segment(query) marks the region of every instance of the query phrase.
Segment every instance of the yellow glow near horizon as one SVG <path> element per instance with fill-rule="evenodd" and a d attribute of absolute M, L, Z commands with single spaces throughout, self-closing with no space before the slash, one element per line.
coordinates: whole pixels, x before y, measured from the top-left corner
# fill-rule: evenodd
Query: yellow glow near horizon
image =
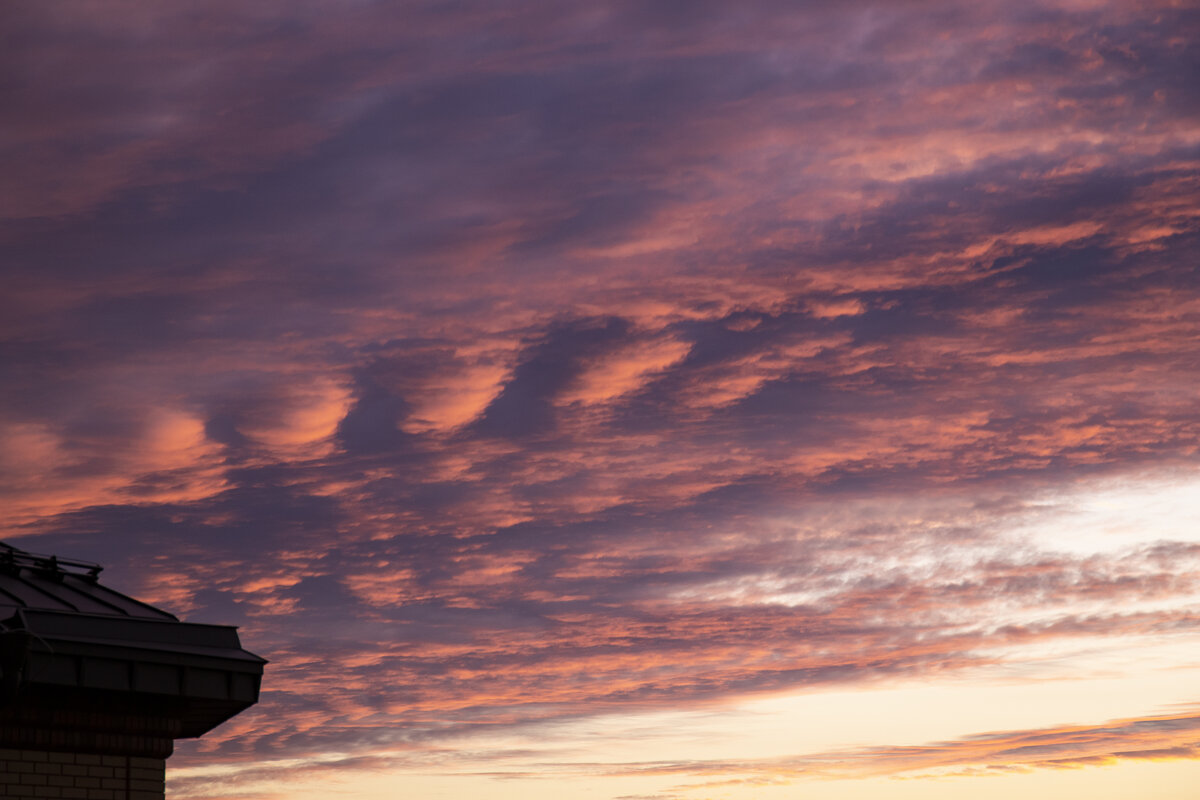
<path fill-rule="evenodd" d="M 558 776 L 497 779 L 487 775 L 420 774 L 360 771 L 311 777 L 285 785 L 244 785 L 213 797 L 274 797 L 296 800 L 341 797 L 357 800 L 394 800 L 398 795 L 426 800 L 458 800 L 469 797 L 496 800 L 696 800 L 895 800 L 1012 800 L 1013 796 L 1031 800 L 1059 800 L 1084 796 L 1090 800 L 1195 800 L 1195 787 L 1200 785 L 1200 761 L 1128 762 L 1082 769 L 1042 770 L 1021 773 L 909 778 L 884 777 L 840 780 L 800 779 L 740 784 L 715 781 L 681 781 L 677 777 L 569 777 Z"/>
<path fill-rule="evenodd" d="M 891 775 L 871 778 L 869 761 L 834 770 L 832 781 L 786 769 L 772 776 L 771 759 L 839 759 L 837 754 L 961 741 L 1000 732 L 1033 731 L 1071 725 L 1092 726 L 1197 707 L 1200 697 L 1200 637 L 1187 632 L 1081 636 L 999 649 L 1000 661 L 955 673 L 746 696 L 686 709 L 631 712 L 520 726 L 498 733 L 459 737 L 424 750 L 374 753 L 376 764 L 365 770 L 339 755 L 247 765 L 268 770 L 257 778 L 247 773 L 232 794 L 221 788 L 220 778 L 236 778 L 241 769 L 223 767 L 171 770 L 174 779 L 211 777 L 214 797 L 284 795 L 291 798 L 342 796 L 363 800 L 393 796 L 509 798 L 637 797 L 740 800 L 749 797 L 866 799 L 1007 798 L 1018 792 L 1033 798 L 1085 796 L 1099 800 L 1134 796 L 1184 800 L 1200 785 L 1200 762 L 1128 762 L 1065 770 L 998 764 L 1007 774 L 974 762 L 880 767 Z M 1200 480 L 1101 482 L 1061 496 L 1018 520 L 1007 534 L 1044 552 L 1111 553 L 1164 540 L 1195 541 L 1200 535 Z M 1147 608 L 1196 603 L 1194 595 L 1146 600 Z M 972 774 L 947 778 L 945 770 Z M 187 795 L 202 796 L 192 785 Z"/>

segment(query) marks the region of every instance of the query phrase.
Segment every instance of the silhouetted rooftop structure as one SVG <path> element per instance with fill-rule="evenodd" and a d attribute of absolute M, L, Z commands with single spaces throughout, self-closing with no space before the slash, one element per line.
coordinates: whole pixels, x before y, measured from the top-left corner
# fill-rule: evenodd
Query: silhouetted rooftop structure
<path fill-rule="evenodd" d="M 170 756 L 174 739 L 199 736 L 257 702 L 265 660 L 242 648 L 235 627 L 182 622 L 176 616 L 100 584 L 98 564 L 30 553 L 0 542 L 0 747 L 52 753 L 101 754 L 158 759 Z"/>
<path fill-rule="evenodd" d="M 174 615 L 122 594 L 100 584 L 97 577 L 103 568 L 98 564 L 30 553 L 0 542 L 0 618 L 8 617 L 10 608 L 71 612 L 179 621 Z"/>

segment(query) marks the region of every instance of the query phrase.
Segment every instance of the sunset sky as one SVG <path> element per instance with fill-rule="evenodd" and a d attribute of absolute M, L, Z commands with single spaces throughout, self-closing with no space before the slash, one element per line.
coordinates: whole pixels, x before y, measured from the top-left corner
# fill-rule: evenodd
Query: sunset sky
<path fill-rule="evenodd" d="M 244 646 L 269 659 L 261 703 L 200 740 L 181 741 L 168 765 L 168 796 L 180 800 L 467 798 L 482 800 L 1090 800 L 1195 798 L 1200 759 L 1200 5 L 1189 0 L 799 0 L 106 2 L 9 0 L 0 5 L 0 539 L 24 549 L 104 563 L 106 584 L 194 621 L 239 625 Z"/>

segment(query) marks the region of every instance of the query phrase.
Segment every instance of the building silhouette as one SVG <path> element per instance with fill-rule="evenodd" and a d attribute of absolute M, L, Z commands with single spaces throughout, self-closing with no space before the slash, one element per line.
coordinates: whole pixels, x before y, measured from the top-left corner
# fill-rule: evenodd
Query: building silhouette
<path fill-rule="evenodd" d="M 164 800 L 165 761 L 172 753 L 175 739 L 200 736 L 257 702 L 265 660 L 243 649 L 234 627 L 182 622 L 173 615 L 100 584 L 100 565 L 34 554 L 0 543 L 0 799 L 79 798 L 83 800 Z"/>

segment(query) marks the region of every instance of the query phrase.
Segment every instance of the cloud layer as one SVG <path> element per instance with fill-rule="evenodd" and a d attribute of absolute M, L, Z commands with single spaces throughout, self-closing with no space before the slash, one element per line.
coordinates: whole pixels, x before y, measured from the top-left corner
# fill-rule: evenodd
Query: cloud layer
<path fill-rule="evenodd" d="M 247 645 L 272 659 L 263 705 L 177 756 L 189 765 L 429 746 L 452 734 L 632 709 L 703 706 L 739 696 L 1018 663 L 1048 642 L 1196 637 L 1197 542 L 1151 531 L 1129 546 L 1082 553 L 1048 537 L 1014 534 L 1087 480 L 1132 481 L 1192 474 L 1200 441 L 1200 172 L 1200 15 L 1180 2 L 910 3 L 502 3 L 113 5 L 10 3 L 3 13 L 7 132 L 0 150 L 12 188 L 0 203 L 6 290 L 0 298 L 0 487 L 8 541 L 107 564 L 116 586 L 196 620 L 241 624 Z M 1141 742 L 1141 731 L 1177 722 L 1117 723 L 1117 743 L 992 758 L 1004 748 L 1041 748 L 1039 732 L 853 756 L 883 769 L 970 768 L 1160 752 L 1194 756 L 1195 736 Z"/>

